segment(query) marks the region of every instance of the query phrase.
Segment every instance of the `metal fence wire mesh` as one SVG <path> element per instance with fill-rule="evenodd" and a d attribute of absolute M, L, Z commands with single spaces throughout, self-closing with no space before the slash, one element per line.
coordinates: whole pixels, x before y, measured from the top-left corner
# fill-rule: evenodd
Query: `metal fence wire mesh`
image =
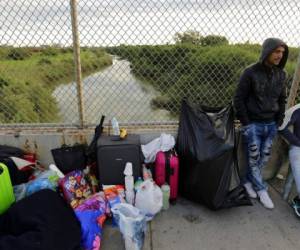
<path fill-rule="evenodd" d="M 300 2 L 296 0 L 271 0 L 267 1 L 241 0 L 88 0 L 0 0 L 0 123 L 4 126 L 42 126 L 46 124 L 53 126 L 79 125 L 94 126 L 103 114 L 107 116 L 107 120 L 116 117 L 120 123 L 149 125 L 173 123 L 177 122 L 182 98 L 186 97 L 192 102 L 198 103 L 208 106 L 226 106 L 232 99 L 241 71 L 248 65 L 258 60 L 262 41 L 269 37 L 280 37 L 291 47 L 289 60 L 286 69 L 291 83 L 299 52 L 300 22 Z M 78 85 L 75 75 L 76 69 L 72 31 L 71 4 L 76 4 L 79 36 L 82 83 L 82 96 L 78 95 Z M 80 121 L 78 98 L 82 98 L 82 109 L 84 120 Z"/>

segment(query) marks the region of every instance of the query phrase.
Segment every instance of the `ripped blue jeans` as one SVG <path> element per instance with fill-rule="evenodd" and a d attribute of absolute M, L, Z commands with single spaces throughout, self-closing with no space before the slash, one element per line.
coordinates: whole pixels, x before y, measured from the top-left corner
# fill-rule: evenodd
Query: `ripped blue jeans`
<path fill-rule="evenodd" d="M 277 132 L 277 126 L 275 122 L 269 123 L 259 123 L 255 122 L 243 127 L 242 132 L 246 146 L 247 150 L 248 164 L 245 179 L 244 177 L 243 183 L 250 182 L 252 183 L 254 190 L 258 191 L 267 189 L 267 186 L 263 179 L 262 170 L 268 161 L 270 156 L 273 140 Z"/>

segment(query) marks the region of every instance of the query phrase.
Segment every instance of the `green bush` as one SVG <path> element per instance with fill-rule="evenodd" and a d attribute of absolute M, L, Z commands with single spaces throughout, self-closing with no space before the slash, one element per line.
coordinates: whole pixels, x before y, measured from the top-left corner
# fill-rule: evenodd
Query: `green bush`
<path fill-rule="evenodd" d="M 1 89 L 9 85 L 9 81 L 8 80 L 1 77 L 0 78 L 0 92 L 1 90 Z"/>
<path fill-rule="evenodd" d="M 299 56 L 300 50 L 299 48 L 289 48 L 289 61 L 291 62 L 295 62 L 297 61 Z"/>
<path fill-rule="evenodd" d="M 226 37 L 222 36 L 214 35 L 209 35 L 207 36 L 202 38 L 201 41 L 201 45 L 204 46 L 215 46 L 228 45 L 229 43 L 229 42 Z"/>
<path fill-rule="evenodd" d="M 52 63 L 50 59 L 46 58 L 42 58 L 38 61 L 38 65 L 50 65 Z"/>
<path fill-rule="evenodd" d="M 31 48 L 16 48 L 4 46 L 0 48 L 0 69 L 1 73 L 0 82 L 0 123 L 48 123 L 59 122 L 59 117 L 57 104 L 55 99 L 52 95 L 52 91 L 59 85 L 65 83 L 69 83 L 74 80 L 74 63 L 72 50 L 70 48 L 48 47 L 47 46 Z M 97 49 L 94 51 L 88 48 L 81 53 L 82 57 L 82 66 L 86 68 L 83 73 L 86 75 L 101 69 L 106 66 L 112 63 L 111 57 L 105 53 L 103 49 Z M 20 61 L 11 62 L 12 59 Z"/>
<path fill-rule="evenodd" d="M 41 50 L 41 54 L 47 56 L 53 56 L 57 55 L 63 51 L 61 48 L 59 48 L 51 46 L 46 46 Z"/>
<path fill-rule="evenodd" d="M 130 61 L 132 72 L 140 79 L 154 86 L 162 94 L 151 101 L 152 107 L 168 109 L 175 114 L 179 112 L 181 101 L 184 96 L 195 102 L 210 106 L 219 106 L 226 105 L 231 102 L 240 75 L 247 66 L 257 61 L 260 54 L 261 46 L 256 44 L 252 45 L 248 44 L 228 45 L 224 37 L 207 36 L 210 41 L 210 46 L 202 46 L 184 43 L 184 44 L 153 46 L 123 46 L 107 48 L 110 53 L 117 55 Z M 296 59 L 297 49 L 292 48 L 289 60 L 286 69 L 289 75 L 292 74 Z M 225 45 L 220 46 L 223 42 Z"/>
<path fill-rule="evenodd" d="M 0 60 L 6 60 L 7 58 L 7 57 L 9 50 L 11 47 L 7 46 L 0 46 Z"/>
<path fill-rule="evenodd" d="M 179 32 L 175 34 L 174 39 L 177 45 L 178 44 L 188 44 L 201 45 L 202 40 L 203 38 L 200 33 L 200 32 L 192 30 L 189 30 L 182 33 L 179 33 Z"/>
<path fill-rule="evenodd" d="M 31 53 L 30 49 L 26 48 L 10 48 L 8 51 L 6 58 L 6 59 L 11 60 L 22 60 L 26 59 L 30 57 L 32 53 Z"/>
<path fill-rule="evenodd" d="M 57 120 L 57 111 L 54 100 L 49 99 L 49 94 L 45 95 L 43 94 L 46 90 L 40 86 L 36 86 L 28 83 L 20 82 L 15 82 L 11 81 L 9 85 L 4 87 L 1 92 L 0 109 L 2 113 L 0 117 L 2 123 L 24 123 L 41 122 L 45 122 L 43 115 L 47 114 L 48 122 Z"/>

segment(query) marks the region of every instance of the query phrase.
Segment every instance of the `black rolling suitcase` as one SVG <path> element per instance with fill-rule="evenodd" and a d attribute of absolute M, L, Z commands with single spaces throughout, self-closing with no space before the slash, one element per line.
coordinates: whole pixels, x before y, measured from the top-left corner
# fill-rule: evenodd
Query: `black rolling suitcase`
<path fill-rule="evenodd" d="M 108 136 L 101 136 L 97 143 L 97 165 L 99 172 L 99 178 L 100 184 L 108 185 L 119 184 L 124 184 L 124 176 L 123 172 L 125 167 L 126 162 L 131 162 L 133 166 L 133 174 L 135 181 L 141 174 L 141 165 L 143 160 L 143 156 L 141 150 L 140 143 L 140 139 L 138 135 L 128 135 L 126 139 L 120 140 L 115 140 L 116 137 Z"/>

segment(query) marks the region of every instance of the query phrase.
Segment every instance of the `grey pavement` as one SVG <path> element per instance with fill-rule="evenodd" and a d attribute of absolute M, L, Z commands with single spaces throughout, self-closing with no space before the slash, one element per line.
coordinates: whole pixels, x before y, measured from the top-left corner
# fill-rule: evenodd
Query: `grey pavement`
<path fill-rule="evenodd" d="M 160 212 L 149 225 L 144 246 L 144 250 L 242 250 L 272 250 L 300 250 L 300 220 L 295 217 L 291 208 L 272 187 L 270 193 L 275 205 L 275 209 L 271 210 L 266 209 L 256 200 L 253 201 L 253 206 L 239 207 L 217 211 L 212 211 L 202 206 L 180 198 L 175 206 L 171 206 L 169 210 Z M 122 237 L 118 230 L 110 225 L 105 225 L 104 230 L 104 235 L 102 243 L 102 250 L 120 250 L 125 249 Z"/>

